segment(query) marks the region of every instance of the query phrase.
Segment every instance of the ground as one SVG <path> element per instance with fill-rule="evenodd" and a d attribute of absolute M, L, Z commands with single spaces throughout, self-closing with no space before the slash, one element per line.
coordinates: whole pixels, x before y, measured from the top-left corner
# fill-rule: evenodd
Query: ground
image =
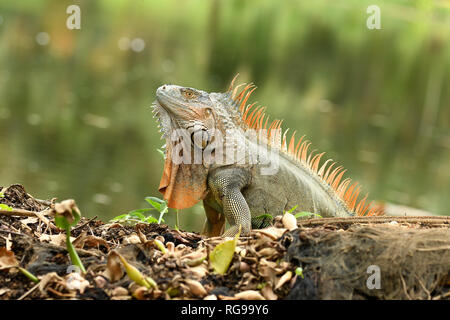
<path fill-rule="evenodd" d="M 227 240 L 219 237 L 209 239 L 195 233 L 174 230 L 164 225 L 142 223 L 130 226 L 83 218 L 71 230 L 72 241 L 87 273 L 75 274 L 66 246 L 65 231 L 58 228 L 54 223 L 55 201 L 38 200 L 28 194 L 22 186 L 14 185 L 7 188 L 0 187 L 0 203 L 10 206 L 14 211 L 0 210 L 0 299 L 221 299 L 225 300 L 244 299 L 450 299 L 450 221 L 448 217 L 416 217 L 344 219 L 312 219 L 299 221 L 298 228 L 287 225 L 280 215 L 269 229 L 253 230 L 250 236 L 239 238 L 230 257 L 231 263 L 224 274 L 219 274 L 211 261 L 211 254 L 217 246 Z M 144 284 L 131 275 L 125 264 L 132 265 L 148 281 Z M 34 282 L 20 270 L 24 269 L 36 277 Z"/>

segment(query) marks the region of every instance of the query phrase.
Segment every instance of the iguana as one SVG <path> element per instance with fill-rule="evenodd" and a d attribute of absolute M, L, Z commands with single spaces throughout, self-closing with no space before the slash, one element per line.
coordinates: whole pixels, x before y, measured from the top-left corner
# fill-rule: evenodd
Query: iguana
<path fill-rule="evenodd" d="M 322 217 L 344 217 L 356 215 L 380 215 L 381 210 L 366 203 L 367 195 L 358 201 L 360 187 L 349 178 L 342 180 L 345 170 L 330 159 L 320 164 L 324 153 L 309 152 L 311 143 L 302 137 L 295 143 L 295 131 L 289 140 L 285 130 L 281 135 L 281 120 L 276 120 L 269 122 L 263 107 L 246 103 L 256 87 L 252 84 L 234 85 L 235 77 L 226 93 L 210 93 L 192 88 L 173 85 L 163 85 L 157 89 L 153 111 L 166 142 L 164 167 L 159 189 L 170 208 L 181 209 L 190 207 L 202 200 L 206 215 L 203 233 L 208 236 L 234 236 L 241 227 L 241 235 L 247 235 L 252 228 L 264 228 L 270 224 L 272 215 L 281 213 L 298 205 L 297 210 L 319 213 Z M 276 159 L 274 169 L 270 173 L 271 159 Z M 224 232 L 226 221 L 231 226 Z M 210 160 L 221 155 L 220 161 Z"/>

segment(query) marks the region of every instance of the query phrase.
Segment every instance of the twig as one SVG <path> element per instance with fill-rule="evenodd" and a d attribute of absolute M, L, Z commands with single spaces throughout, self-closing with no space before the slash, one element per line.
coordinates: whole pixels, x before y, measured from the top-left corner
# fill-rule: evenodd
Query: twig
<path fill-rule="evenodd" d="M 73 232 L 73 231 L 83 227 L 86 225 L 87 225 L 94 220 L 98 218 L 98 216 L 96 216 L 90 219 L 86 222 L 78 226 L 74 227 L 71 231 Z"/>
<path fill-rule="evenodd" d="M 405 281 L 402 274 L 400 272 L 400 277 L 402 284 L 404 292 L 406 296 L 409 300 L 412 300 L 411 296 L 408 294 Z"/>
<path fill-rule="evenodd" d="M 50 214 L 51 210 L 49 209 L 44 210 L 39 212 L 35 212 L 27 210 L 15 208 L 12 208 L 12 210 L 5 210 L 1 209 L 0 212 L 0 214 L 10 216 L 19 216 L 36 217 L 40 218 L 39 217 L 37 214 L 45 215 L 46 214 Z"/>
<path fill-rule="evenodd" d="M 22 300 L 23 299 L 31 293 L 37 288 L 39 287 L 39 283 L 38 283 L 34 286 L 24 294 L 20 297 L 19 296 L 18 300 Z"/>
<path fill-rule="evenodd" d="M 431 300 L 431 296 L 430 292 L 425 286 L 418 276 L 416 275 L 415 275 L 418 281 L 422 288 L 425 292 L 427 295 L 427 299 L 430 300 Z"/>
<path fill-rule="evenodd" d="M 316 218 L 305 220 L 298 220 L 298 226 L 310 226 L 317 225 L 334 224 L 338 224 L 371 223 L 384 223 L 394 221 L 398 222 L 419 223 L 429 223 L 433 224 L 438 223 L 448 223 L 450 226 L 450 217 L 446 216 L 432 216 L 412 217 L 408 217 L 378 216 L 372 217 L 356 217 L 322 218 Z"/>

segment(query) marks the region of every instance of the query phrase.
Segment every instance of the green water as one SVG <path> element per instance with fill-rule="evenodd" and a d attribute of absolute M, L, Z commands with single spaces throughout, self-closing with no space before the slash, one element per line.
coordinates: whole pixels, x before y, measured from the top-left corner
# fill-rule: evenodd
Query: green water
<path fill-rule="evenodd" d="M 381 30 L 368 30 L 366 9 L 373 1 L 355 0 L 317 1 L 206 1 L 202 0 L 170 1 L 77 1 L 81 8 L 81 30 L 66 29 L 66 9 L 73 1 L 9 1 L 0 2 L 0 185 L 23 183 L 29 193 L 41 198 L 74 198 L 85 216 L 97 216 L 106 220 L 132 209 L 145 207 L 144 196 L 159 196 L 157 189 L 162 170 L 162 158 L 156 151 L 162 144 L 149 108 L 155 97 L 155 88 L 167 82 L 214 91 L 224 91 L 235 74 L 239 72 L 241 82 L 253 81 L 259 87 L 252 99 L 268 107 L 270 116 L 285 119 L 284 124 L 307 136 L 316 148 L 346 167 L 350 176 L 361 183 L 371 198 L 420 208 L 439 214 L 450 214 L 450 6 L 448 1 L 376 1 L 381 10 Z M 181 227 L 190 230 L 199 230 L 204 220 L 201 205 L 181 212 Z M 165 220 L 173 226 L 174 216 L 172 211 Z"/>

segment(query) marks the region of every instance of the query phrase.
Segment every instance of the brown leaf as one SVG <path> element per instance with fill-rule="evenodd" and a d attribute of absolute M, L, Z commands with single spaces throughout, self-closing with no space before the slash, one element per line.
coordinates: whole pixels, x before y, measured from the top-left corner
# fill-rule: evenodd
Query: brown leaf
<path fill-rule="evenodd" d="M 284 215 L 283 213 L 282 222 L 284 227 L 291 231 L 297 228 L 297 220 L 294 215 L 288 212 L 287 211 Z"/>
<path fill-rule="evenodd" d="M 109 246 L 107 242 L 107 241 L 102 238 L 91 235 L 87 235 L 85 231 L 81 234 L 71 243 L 77 248 L 82 248 L 87 247 L 91 248 L 94 247 L 99 248 L 97 247 L 103 246 L 108 250 L 109 250 Z"/>
<path fill-rule="evenodd" d="M 269 300 L 277 300 L 278 298 L 278 296 L 274 293 L 272 289 L 272 285 L 271 283 L 267 283 L 263 288 L 261 291 L 261 292 L 266 299 Z"/>
<path fill-rule="evenodd" d="M 274 240 L 281 238 L 281 236 L 288 230 L 284 228 L 267 227 L 269 228 L 267 228 L 258 230 L 254 230 L 257 232 L 269 237 L 270 238 Z"/>
<path fill-rule="evenodd" d="M 73 215 L 73 211 L 75 211 L 81 217 L 81 213 L 78 208 L 74 200 L 72 199 L 68 199 L 70 200 L 65 200 L 61 202 L 55 204 L 53 209 L 54 213 L 65 217 L 69 224 L 72 224 L 75 219 Z"/>
<path fill-rule="evenodd" d="M 124 271 L 122 270 L 120 261 L 117 255 L 113 251 L 108 255 L 107 264 L 107 268 L 103 273 L 102 275 L 106 277 L 110 282 L 115 282 L 122 278 L 124 274 Z"/>
<path fill-rule="evenodd" d="M 18 262 L 15 257 L 14 252 L 8 250 L 4 247 L 0 247 L 0 270 L 2 269 L 6 269 L 18 266 Z"/>
<path fill-rule="evenodd" d="M 52 244 L 59 246 L 65 246 L 66 240 L 66 235 L 62 233 L 54 235 L 43 234 L 39 236 L 39 240 L 42 242 L 47 242 L 47 241 Z M 71 237 L 71 241 L 75 240 L 75 238 L 73 237 Z"/>
<path fill-rule="evenodd" d="M 291 271 L 287 271 L 280 279 L 277 284 L 275 288 L 275 290 L 279 289 L 280 288 L 287 282 L 292 278 L 292 273 Z"/>
<path fill-rule="evenodd" d="M 242 300 L 266 300 L 258 291 L 252 290 L 245 290 L 247 291 L 243 291 L 234 295 L 235 298 Z"/>
<path fill-rule="evenodd" d="M 185 279 L 184 281 L 187 285 L 188 286 L 191 293 L 195 296 L 199 297 L 203 297 L 207 295 L 207 292 L 201 283 L 195 280 L 189 279 Z"/>

